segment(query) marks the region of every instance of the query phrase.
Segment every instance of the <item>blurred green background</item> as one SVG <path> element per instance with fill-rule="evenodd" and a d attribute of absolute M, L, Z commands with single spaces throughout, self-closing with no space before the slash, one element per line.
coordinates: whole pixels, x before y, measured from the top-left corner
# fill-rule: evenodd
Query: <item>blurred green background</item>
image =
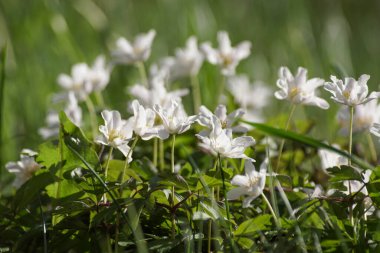
<path fill-rule="evenodd" d="M 253 44 L 251 56 L 239 65 L 238 72 L 248 74 L 252 80 L 263 80 L 275 90 L 278 67 L 286 65 L 294 72 L 299 65 L 309 69 L 309 76 L 328 79 L 330 75 L 343 73 L 356 78 L 362 73 L 371 74 L 370 89 L 377 89 L 380 80 L 380 1 L 333 1 L 329 0 L 309 1 L 292 0 L 287 1 L 247 0 L 226 1 L 186 0 L 109 0 L 105 1 L 95 0 L 37 0 L 33 1 L 17 0 L 0 0 L 0 47 L 7 46 L 6 78 L 1 112 L 3 131 L 1 138 L 1 168 L 6 161 L 18 159 L 21 148 L 36 148 L 42 142 L 37 130 L 44 125 L 45 116 L 49 106 L 51 93 L 60 90 L 55 80 L 60 73 L 69 73 L 72 65 L 78 62 L 86 62 L 91 64 L 98 54 L 108 55 L 118 37 L 123 36 L 130 39 L 137 34 L 153 28 L 157 33 L 148 65 L 156 61 L 161 57 L 173 54 L 174 48 L 183 46 L 189 35 L 197 35 L 200 42 L 210 40 L 215 44 L 217 30 L 225 30 L 229 32 L 233 44 L 243 40 L 250 40 Z M 134 83 L 137 79 L 137 71 L 132 67 L 121 67 L 115 69 L 109 86 L 105 91 L 106 102 L 115 109 L 125 110 L 127 99 L 126 86 Z M 337 107 L 331 103 L 333 108 L 327 112 L 316 108 L 305 108 L 304 112 L 321 124 L 315 136 L 333 141 L 334 133 L 331 129 Z M 205 103 L 211 106 L 212 92 L 219 78 L 214 67 L 206 64 L 199 74 Z M 283 113 L 287 113 L 287 103 L 272 100 L 276 109 Z M 325 91 L 321 91 L 324 97 L 329 97 Z M 278 105 L 285 105 L 283 109 Z"/>

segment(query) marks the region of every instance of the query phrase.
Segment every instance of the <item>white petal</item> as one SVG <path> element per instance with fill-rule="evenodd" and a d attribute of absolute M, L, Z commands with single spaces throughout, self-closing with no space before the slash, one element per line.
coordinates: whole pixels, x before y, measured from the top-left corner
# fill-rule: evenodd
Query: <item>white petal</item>
<path fill-rule="evenodd" d="M 247 188 L 245 187 L 238 187 L 236 188 L 235 188 L 227 192 L 227 199 L 230 200 L 234 200 L 239 198 L 245 194 L 247 194 Z"/>
<path fill-rule="evenodd" d="M 245 187 L 249 186 L 249 178 L 247 176 L 239 175 L 235 175 L 231 181 L 231 184 L 234 185 L 241 186 L 245 186 Z"/>

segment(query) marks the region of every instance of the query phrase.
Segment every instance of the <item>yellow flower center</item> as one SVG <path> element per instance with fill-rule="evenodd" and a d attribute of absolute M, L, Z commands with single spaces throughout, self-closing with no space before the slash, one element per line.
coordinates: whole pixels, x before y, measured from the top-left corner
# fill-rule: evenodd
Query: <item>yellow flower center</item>
<path fill-rule="evenodd" d="M 223 66 L 229 66 L 232 62 L 233 61 L 231 56 L 229 55 L 222 55 L 222 62 Z"/>
<path fill-rule="evenodd" d="M 289 96 L 291 99 L 298 95 L 300 93 L 300 89 L 297 87 L 292 87 L 290 91 Z"/>
<path fill-rule="evenodd" d="M 109 136 L 108 138 L 110 142 L 114 141 L 115 139 L 119 137 L 122 138 L 124 137 L 121 135 L 120 134 L 117 130 L 113 129 L 109 132 Z"/>
<path fill-rule="evenodd" d="M 249 180 L 250 186 L 255 186 L 258 182 L 260 179 L 259 177 L 250 177 Z"/>

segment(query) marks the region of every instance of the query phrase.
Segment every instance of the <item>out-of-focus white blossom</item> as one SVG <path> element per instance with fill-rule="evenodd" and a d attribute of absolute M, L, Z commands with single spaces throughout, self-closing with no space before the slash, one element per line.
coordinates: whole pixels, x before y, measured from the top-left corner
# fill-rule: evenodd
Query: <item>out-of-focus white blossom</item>
<path fill-rule="evenodd" d="M 261 195 L 265 186 L 267 166 L 268 166 L 268 160 L 266 159 L 260 166 L 260 170 L 261 171 L 257 172 L 251 160 L 245 160 L 245 175 L 237 175 L 232 178 L 231 184 L 238 186 L 238 187 L 231 190 L 227 192 L 227 199 L 232 200 L 238 199 L 242 196 L 245 196 L 242 207 L 245 208 L 249 207 L 251 202 L 259 196 Z"/>
<path fill-rule="evenodd" d="M 209 152 L 214 155 L 220 155 L 221 157 L 234 158 L 252 159 L 244 154 L 246 148 L 255 144 L 255 142 L 253 138 L 249 136 L 244 136 L 233 138 L 231 129 L 223 129 L 219 118 L 212 114 L 212 118 L 210 119 L 211 125 L 211 132 L 203 131 L 196 135 L 201 141 L 199 145 L 201 148 Z"/>
<path fill-rule="evenodd" d="M 33 176 L 34 172 L 40 168 L 41 166 L 37 163 L 36 162 L 34 156 L 38 154 L 37 153 L 31 150 L 27 149 L 23 149 L 21 152 L 20 157 L 20 161 L 14 162 L 8 162 L 5 166 L 7 170 L 11 173 L 15 174 L 16 177 L 13 183 L 13 185 L 17 188 L 18 188 Z"/>
<path fill-rule="evenodd" d="M 331 77 L 332 82 L 326 82 L 324 88 L 332 94 L 331 99 L 338 103 L 343 104 L 350 106 L 354 106 L 365 103 L 369 102 L 369 101 L 377 98 L 380 96 L 380 92 L 372 92 L 367 98 L 368 92 L 368 88 L 367 83 L 370 77 L 369 75 L 364 74 L 359 77 L 357 81 L 351 77 L 345 78 L 344 83 L 342 80 L 338 79 L 334 76 Z"/>
<path fill-rule="evenodd" d="M 202 65 L 204 59 L 203 55 L 198 48 L 197 39 L 195 36 L 192 36 L 187 40 L 185 48 L 180 48 L 176 49 L 174 57 L 169 57 L 164 60 L 167 66 L 169 66 L 170 74 L 170 78 L 173 80 L 182 77 L 189 77 L 197 75 Z"/>
<path fill-rule="evenodd" d="M 53 137 L 58 136 L 60 124 L 59 119 L 59 115 L 57 111 L 50 110 L 46 118 L 46 125 L 48 126 L 39 129 L 39 133 L 42 137 L 43 139 L 47 139 Z M 78 102 L 75 96 L 71 91 L 67 95 L 67 103 L 65 108 L 64 111 L 69 119 L 77 126 L 81 126 L 82 120 L 82 110 L 81 108 L 78 104 Z"/>
<path fill-rule="evenodd" d="M 367 103 L 356 106 L 354 111 L 353 124 L 353 132 L 358 132 L 365 131 L 370 129 L 374 123 L 380 123 L 380 105 L 377 104 L 377 100 L 372 100 Z M 341 107 L 337 114 L 338 122 L 342 129 L 344 133 L 348 133 L 348 129 L 350 120 L 350 112 L 348 107 Z"/>
<path fill-rule="evenodd" d="M 305 105 L 316 106 L 322 109 L 328 109 L 329 105 L 326 100 L 316 96 L 316 89 L 324 84 L 324 80 L 319 78 L 307 79 L 307 71 L 305 68 L 299 67 L 296 75 L 294 77 L 287 67 L 281 67 L 279 71 L 279 78 L 277 81 L 277 86 L 281 89 L 275 92 L 275 98 L 282 100 L 287 100 L 294 104 L 301 104 Z"/>
<path fill-rule="evenodd" d="M 151 52 L 151 48 L 153 40 L 156 34 L 155 30 L 151 30 L 145 34 L 138 34 L 133 42 L 133 43 L 122 37 L 119 38 L 116 42 L 116 49 L 112 53 L 114 59 L 117 63 L 130 64 L 134 64 L 138 62 L 142 62 L 146 61 L 149 57 Z"/>
<path fill-rule="evenodd" d="M 201 125 L 211 129 L 213 125 L 212 121 L 212 117 L 215 116 L 219 120 L 222 127 L 223 128 L 231 129 L 234 132 L 246 132 L 247 128 L 237 125 L 239 126 L 233 126 L 234 123 L 240 118 L 241 118 L 244 113 L 244 110 L 240 108 L 234 111 L 227 115 L 227 110 L 225 105 L 219 104 L 216 109 L 214 113 L 212 113 L 209 109 L 204 106 L 201 106 L 199 110 L 199 114 L 197 118 L 197 122 Z"/>
<path fill-rule="evenodd" d="M 244 75 L 240 75 L 228 78 L 228 88 L 234 98 L 235 102 L 245 110 L 245 114 L 242 116 L 246 120 L 256 122 L 260 122 L 264 121 L 261 111 L 270 101 L 270 97 L 272 96 L 272 91 L 266 85 L 259 81 L 255 82 L 252 85 L 249 81 L 248 77 Z"/>
<path fill-rule="evenodd" d="M 163 124 L 164 129 L 166 130 L 168 134 L 180 134 L 190 129 L 191 124 L 195 122 L 197 116 L 187 116 L 182 104 L 183 103 L 173 100 L 172 99 L 170 105 L 167 107 L 163 107 L 158 104 L 154 105 L 154 109 L 155 111 L 161 119 Z"/>
<path fill-rule="evenodd" d="M 168 92 L 165 87 L 164 80 L 158 77 L 150 80 L 150 88 L 147 88 L 143 85 L 137 84 L 133 86 L 129 89 L 130 94 L 139 100 L 142 105 L 149 108 L 153 108 L 154 105 L 159 105 L 162 107 L 166 107 L 170 106 L 171 100 L 180 101 L 182 96 L 188 95 L 188 89 L 181 89 Z"/>
<path fill-rule="evenodd" d="M 90 83 L 89 81 L 88 83 L 88 78 L 90 71 L 90 69 L 87 64 L 83 63 L 78 63 L 73 66 L 71 70 L 71 76 L 66 74 L 60 74 L 58 77 L 57 81 L 60 86 L 67 92 L 72 92 L 79 101 L 83 101 L 87 98 L 88 94 L 92 92 L 92 87 Z"/>
<path fill-rule="evenodd" d="M 319 149 L 318 152 L 319 157 L 320 157 L 322 169 L 326 172 L 327 167 L 328 168 L 331 168 L 335 166 L 347 165 L 348 164 L 348 160 L 347 158 L 335 153 L 334 152 L 323 149 Z M 338 149 L 340 149 L 339 145 L 335 144 L 332 145 L 332 146 Z"/>
<path fill-rule="evenodd" d="M 113 147 L 118 149 L 122 152 L 125 158 L 130 150 L 128 143 L 132 137 L 133 132 L 132 123 L 131 121 L 122 120 L 119 111 L 112 111 L 104 110 L 101 114 L 104 120 L 105 124 L 100 126 L 99 130 L 102 134 L 97 138 L 96 142 L 105 145 Z M 131 156 L 129 156 L 127 160 L 131 161 Z"/>
<path fill-rule="evenodd" d="M 226 76 L 235 75 L 235 70 L 240 61 L 246 58 L 250 55 L 251 42 L 247 41 L 240 42 L 236 47 L 231 47 L 231 42 L 229 38 L 228 33 L 224 31 L 219 31 L 217 35 L 217 39 L 219 44 L 219 49 L 213 49 L 210 42 L 202 43 L 201 48 L 205 55 L 206 59 L 212 64 L 220 66 L 222 74 Z"/>
<path fill-rule="evenodd" d="M 148 140 L 155 137 L 159 138 L 164 139 L 168 138 L 168 133 L 164 130 L 163 126 L 154 126 L 155 122 L 156 114 L 152 109 L 148 108 L 144 108 L 138 101 L 139 100 L 134 100 L 131 105 L 133 112 L 134 116 L 129 119 L 131 121 L 131 125 L 135 134 L 139 136 L 144 140 Z"/>
<path fill-rule="evenodd" d="M 88 74 L 87 78 L 87 82 L 89 82 L 91 86 L 91 91 L 101 91 L 108 85 L 110 78 L 110 74 L 111 70 L 110 66 L 107 65 L 105 58 L 102 54 L 96 58 L 92 68 L 90 68 Z"/>

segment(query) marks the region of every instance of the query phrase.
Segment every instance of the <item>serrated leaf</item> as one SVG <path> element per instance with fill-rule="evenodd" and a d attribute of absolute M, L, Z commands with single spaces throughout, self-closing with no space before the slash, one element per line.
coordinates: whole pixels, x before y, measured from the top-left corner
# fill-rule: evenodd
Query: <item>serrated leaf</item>
<path fill-rule="evenodd" d="M 241 224 L 239 226 L 235 232 L 234 231 L 235 236 L 250 236 L 260 231 L 268 230 L 271 225 L 271 220 L 272 216 L 268 214 L 264 214 L 252 219 L 245 221 Z"/>
<path fill-rule="evenodd" d="M 348 180 L 353 180 L 362 181 L 362 177 L 360 173 L 354 168 L 350 166 L 342 165 L 340 167 L 336 167 L 328 168 L 327 170 L 332 177 L 328 180 L 331 182 L 336 182 Z"/>

